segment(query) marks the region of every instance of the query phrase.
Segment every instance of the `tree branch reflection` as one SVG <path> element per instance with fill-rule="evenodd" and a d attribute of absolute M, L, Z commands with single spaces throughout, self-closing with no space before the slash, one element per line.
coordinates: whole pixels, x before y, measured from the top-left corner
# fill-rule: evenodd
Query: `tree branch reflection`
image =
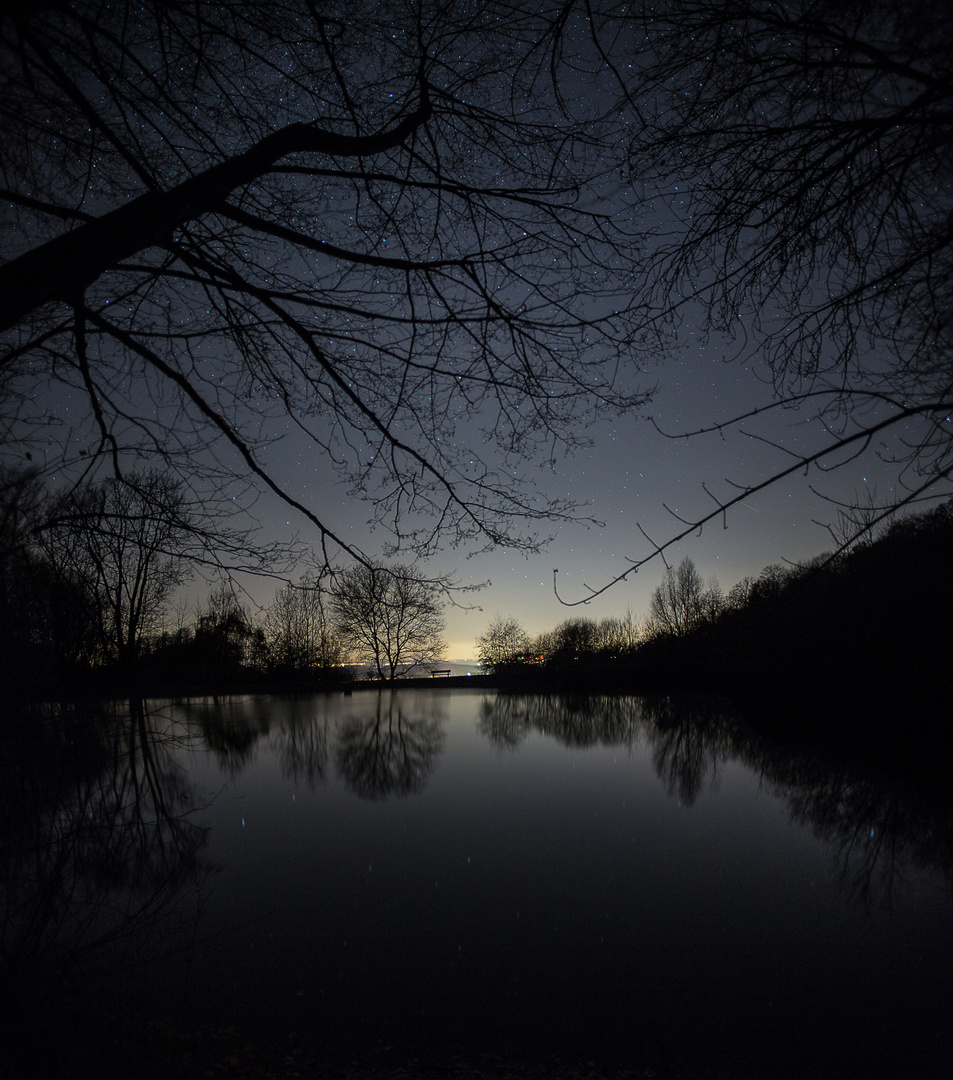
<path fill-rule="evenodd" d="M 198 726 L 207 747 L 215 756 L 221 769 L 233 777 L 238 775 L 254 759 L 258 743 L 271 730 L 271 716 L 262 698 L 242 696 L 215 696 L 210 698 L 189 700 L 179 704 L 188 721 Z"/>
<path fill-rule="evenodd" d="M 429 702 L 431 715 L 406 716 L 398 695 L 380 693 L 377 698 L 374 715 L 366 717 L 351 715 L 342 721 L 336 734 L 335 757 L 338 771 L 346 784 L 359 797 L 370 800 L 381 800 L 393 795 L 399 797 L 422 792 L 434 768 L 445 739 L 443 705 L 439 702 Z M 414 708 L 420 711 L 421 706 L 414 701 Z"/>
<path fill-rule="evenodd" d="M 70 975 L 87 975 L 147 960 L 183 947 L 194 937 L 196 905 L 189 914 L 175 902 L 189 885 L 198 892 L 210 867 L 203 858 L 208 833 L 191 819 L 197 808 L 195 795 L 172 756 L 176 736 L 136 699 L 122 712 L 103 707 L 64 706 L 25 709 L 4 718 L 4 735 L 20 732 L 20 745 L 0 765 L 0 877 L 3 909 L 0 924 L 0 949 L 5 975 L 4 997 L 36 988 L 45 994 L 61 986 Z"/>
<path fill-rule="evenodd" d="M 308 696 L 285 703 L 285 721 L 273 733 L 273 746 L 280 761 L 283 777 L 297 784 L 303 783 L 312 790 L 326 781 L 330 753 L 329 742 L 330 719 L 327 710 L 327 699 Z"/>
<path fill-rule="evenodd" d="M 786 801 L 793 821 L 807 825 L 833 848 L 837 874 L 846 890 L 866 903 L 876 900 L 887 903 L 912 867 L 936 869 L 953 885 L 953 802 L 945 786 L 836 757 L 819 749 L 778 745 L 757 734 L 721 703 L 700 697 L 650 698 L 621 695 L 574 696 L 501 694 L 483 703 L 477 729 L 500 749 L 515 750 L 534 732 L 554 739 L 569 747 L 649 745 L 655 770 L 671 795 L 690 808 L 704 792 L 717 786 L 722 765 L 735 760 L 760 774 L 768 789 Z"/>
<path fill-rule="evenodd" d="M 642 721 L 638 698 L 609 695 L 586 695 L 570 696 L 535 694 L 501 694 L 483 701 L 477 726 L 482 735 L 501 749 L 514 749 L 534 731 L 551 737 L 569 747 L 583 747 L 599 745 L 632 745 L 639 740 Z"/>
<path fill-rule="evenodd" d="M 641 707 L 646 734 L 653 748 L 653 762 L 657 775 L 667 783 L 668 793 L 677 798 L 682 805 L 692 806 L 703 792 L 717 787 L 719 765 L 734 757 L 730 719 L 711 705 L 699 699 L 676 701 L 669 697 L 642 700 Z"/>
<path fill-rule="evenodd" d="M 793 819 L 810 824 L 818 836 L 832 845 L 836 851 L 840 878 L 849 892 L 865 902 L 876 900 L 889 903 L 896 888 L 904 883 L 909 867 L 936 867 L 953 883 L 953 808 L 948 800 L 912 784 L 888 780 L 885 776 L 832 773 L 812 785 L 786 791 Z"/>

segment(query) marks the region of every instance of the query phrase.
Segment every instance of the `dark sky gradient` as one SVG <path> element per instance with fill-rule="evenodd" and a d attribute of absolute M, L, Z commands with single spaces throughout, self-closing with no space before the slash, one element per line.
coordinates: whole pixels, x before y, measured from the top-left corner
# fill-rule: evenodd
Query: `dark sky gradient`
<path fill-rule="evenodd" d="M 556 471 L 529 465 L 527 472 L 541 492 L 589 503 L 586 513 L 603 525 L 563 524 L 556 527 L 554 538 L 538 556 L 502 551 L 473 555 L 451 549 L 424 569 L 454 574 L 461 585 L 491 584 L 459 599 L 474 610 L 447 608 L 448 658 L 473 658 L 474 641 L 496 614 L 518 617 L 530 634 L 552 628 L 566 618 L 643 615 L 666 566 L 657 558 L 589 604 L 569 608 L 555 599 L 552 570 L 558 567 L 560 596 L 572 603 L 603 586 L 652 549 L 639 527 L 660 544 L 685 528 L 665 507 L 693 521 L 715 507 L 702 485 L 723 500 L 737 493 L 730 483 L 754 485 L 791 464 L 789 456 L 742 431 L 778 440 L 795 453 L 807 453 L 826 437 L 809 405 L 798 411 L 783 409 L 724 434 L 701 434 L 688 439 L 665 436 L 722 421 L 772 400 L 771 389 L 748 362 L 732 361 L 731 343 L 697 345 L 690 330 L 644 377 L 647 385 L 656 381 L 660 391 L 646 412 L 595 424 L 590 433 L 596 445 L 562 461 Z M 807 559 L 833 546 L 824 524 L 837 522 L 837 507 L 827 500 L 863 501 L 869 491 L 882 500 L 894 491 L 896 469 L 878 458 L 873 450 L 826 473 L 815 467 L 781 481 L 729 511 L 726 529 L 719 518 L 665 553 L 672 564 L 689 555 L 706 579 L 714 574 L 724 589 L 771 563 Z M 295 476 L 295 489 L 344 527 L 346 537 L 374 552 L 387 538 L 368 531 L 369 505 L 348 496 L 346 486 L 334 480 L 326 466 L 285 436 L 270 452 L 277 467 Z M 305 541 L 309 533 L 289 514 L 277 508 L 261 517 L 267 532 L 285 540 L 294 530 Z M 272 583 L 262 581 L 248 586 L 254 599 L 266 604 L 272 595 Z"/>

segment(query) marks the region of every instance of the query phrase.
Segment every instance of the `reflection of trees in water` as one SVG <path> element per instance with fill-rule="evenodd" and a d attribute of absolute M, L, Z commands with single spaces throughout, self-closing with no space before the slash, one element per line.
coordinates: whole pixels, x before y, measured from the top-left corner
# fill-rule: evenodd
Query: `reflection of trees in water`
<path fill-rule="evenodd" d="M 890 899 L 894 888 L 914 866 L 939 872 L 953 885 L 953 802 L 948 791 L 924 786 L 899 773 L 892 775 L 864 764 L 822 754 L 819 750 L 779 746 L 764 739 L 715 707 L 707 718 L 697 702 L 687 707 L 676 707 L 666 721 L 657 724 L 652 738 L 657 769 L 690 785 L 704 787 L 703 768 L 714 772 L 717 761 L 738 760 L 760 775 L 773 792 L 786 801 L 793 821 L 807 825 L 834 850 L 839 878 L 848 891 L 866 901 Z"/>
<path fill-rule="evenodd" d="M 655 769 L 673 797 L 690 806 L 718 780 L 720 765 L 735 759 L 757 772 L 789 806 L 793 821 L 806 824 L 833 847 L 844 886 L 863 899 L 886 898 L 909 867 L 937 869 L 953 884 L 953 802 L 948 791 L 856 763 L 835 762 L 809 750 L 779 747 L 756 735 L 720 703 L 703 698 L 647 698 L 605 695 L 566 698 L 558 695 L 501 695 L 484 703 L 477 728 L 496 746 L 513 749 L 535 730 L 570 746 L 649 744 Z"/>
<path fill-rule="evenodd" d="M 326 780 L 329 755 L 329 719 L 326 709 L 321 716 L 316 704 L 326 704 L 327 698 L 306 697 L 285 702 L 284 722 L 274 730 L 272 740 L 274 751 L 280 762 L 283 776 L 297 784 L 304 783 L 312 790 Z"/>
<path fill-rule="evenodd" d="M 267 736 L 270 749 L 279 761 L 283 776 L 294 783 L 302 783 L 313 789 L 326 780 L 330 748 L 329 729 L 332 717 L 337 715 L 340 699 L 336 696 L 304 694 L 278 698 L 267 696 L 223 696 L 182 702 L 177 706 L 185 722 L 196 727 L 221 769 L 234 778 L 256 758 L 260 742 Z"/>
<path fill-rule="evenodd" d="M 623 695 L 500 695 L 485 702 L 477 725 L 482 734 L 499 747 L 513 749 L 533 731 L 547 735 L 569 747 L 610 746 L 631 746 L 647 740 L 653 748 L 654 765 L 659 776 L 667 782 L 669 792 L 690 806 L 707 786 L 715 781 L 718 763 L 730 756 L 731 744 L 724 716 L 702 702 L 677 704 L 670 698 L 652 699 Z"/>
<path fill-rule="evenodd" d="M 533 731 L 550 736 L 570 747 L 584 747 L 598 745 L 632 745 L 638 738 L 641 725 L 640 698 L 608 695 L 588 695 L 568 696 L 533 694 L 500 694 L 483 702 L 477 728 L 491 742 L 503 749 L 514 749 Z"/>
<path fill-rule="evenodd" d="M 303 782 L 312 788 L 325 780 L 329 754 L 328 719 L 319 706 L 328 701 L 323 696 L 280 699 L 280 709 L 275 707 L 278 699 L 257 696 L 217 697 L 183 702 L 180 706 L 185 721 L 198 727 L 207 747 L 213 754 L 222 770 L 235 777 L 254 760 L 260 741 L 268 735 L 273 750 L 281 764 L 283 775 L 294 782 Z"/>
<path fill-rule="evenodd" d="M 674 700 L 666 697 L 642 700 L 642 711 L 646 734 L 652 746 L 654 767 L 659 777 L 666 782 L 669 794 L 678 798 L 681 804 L 691 806 L 705 790 L 717 786 L 718 765 L 735 756 L 730 718 L 718 708 L 699 699 Z"/>
<path fill-rule="evenodd" d="M 5 754 L 0 769 L 0 875 L 3 903 L 0 943 L 8 993 L 34 985 L 48 991 L 67 975 L 102 970 L 115 963 L 129 964 L 181 946 L 194 931 L 194 917 L 170 926 L 173 903 L 189 883 L 197 887 L 207 869 L 201 857 L 207 832 L 189 819 L 195 807 L 192 791 L 172 756 L 172 735 L 156 727 L 141 702 L 135 701 L 124 716 L 99 708 L 79 717 L 72 707 L 25 711 L 19 722 L 29 726 L 35 739 L 14 758 Z M 83 768 L 70 770 L 68 758 L 48 760 L 45 752 L 71 736 L 83 738 Z"/>
<path fill-rule="evenodd" d="M 533 713 L 533 704 L 541 699 L 532 696 L 499 694 L 495 697 L 485 698 L 481 704 L 477 727 L 481 734 L 498 747 L 504 749 L 515 749 L 534 728 Z"/>
<path fill-rule="evenodd" d="M 402 796 L 421 791 L 434 768 L 445 738 L 443 705 L 438 699 L 428 703 L 431 715 L 419 715 L 422 711 L 417 699 L 411 699 L 416 716 L 412 719 L 405 715 L 399 695 L 380 693 L 377 698 L 375 713 L 369 717 L 350 715 L 337 726 L 335 756 L 338 770 L 348 787 L 363 799 L 380 800 L 392 795 Z"/>
<path fill-rule="evenodd" d="M 786 801 L 793 821 L 810 826 L 834 851 L 839 876 L 848 891 L 866 900 L 889 900 L 893 890 L 911 868 L 933 869 L 953 884 L 953 803 L 948 792 L 931 791 L 901 774 L 892 775 L 864 764 L 824 755 L 819 750 L 777 746 L 753 732 L 715 704 L 665 701 L 644 705 L 646 716 L 653 715 L 654 732 L 650 733 L 657 771 L 669 780 L 669 788 L 687 802 L 686 794 L 698 794 L 715 777 L 718 763 L 736 759 L 760 775 L 774 793 Z"/>
<path fill-rule="evenodd" d="M 840 876 L 849 891 L 865 901 L 875 898 L 889 900 L 895 888 L 903 882 L 909 867 L 935 868 L 953 883 L 953 807 L 948 792 L 940 793 L 899 778 L 871 771 L 832 768 L 815 777 L 811 784 L 778 782 L 775 789 L 788 800 L 793 820 L 811 825 L 816 835 L 831 844 L 836 852 Z"/>
<path fill-rule="evenodd" d="M 187 721 L 198 725 L 206 745 L 215 756 L 222 770 L 233 776 L 238 775 L 253 758 L 259 741 L 270 732 L 271 718 L 264 699 L 253 697 L 217 697 L 202 699 L 191 699 L 181 703 L 181 708 Z"/>

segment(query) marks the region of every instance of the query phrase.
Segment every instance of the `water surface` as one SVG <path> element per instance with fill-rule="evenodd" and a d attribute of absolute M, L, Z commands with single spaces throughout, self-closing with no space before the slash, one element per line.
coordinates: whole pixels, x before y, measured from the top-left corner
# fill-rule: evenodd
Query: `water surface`
<path fill-rule="evenodd" d="M 657 1065 L 662 1060 L 765 1076 L 945 1076 L 951 1059 L 953 928 L 949 811 L 900 781 L 765 748 L 714 712 L 627 697 L 507 697 L 488 690 L 407 690 L 287 699 L 262 697 L 148 704 L 106 724 L 102 754 L 39 829 L 76 837 L 78 821 L 95 822 L 99 838 L 76 862 L 71 880 L 94 919 L 80 919 L 67 944 L 83 953 L 81 968 L 139 1007 L 190 1023 L 228 1024 L 275 1041 L 292 1038 L 326 1050 L 492 1051 Z M 119 911 L 129 922 L 120 949 L 108 943 Z M 117 952 L 137 961 L 117 971 Z"/>

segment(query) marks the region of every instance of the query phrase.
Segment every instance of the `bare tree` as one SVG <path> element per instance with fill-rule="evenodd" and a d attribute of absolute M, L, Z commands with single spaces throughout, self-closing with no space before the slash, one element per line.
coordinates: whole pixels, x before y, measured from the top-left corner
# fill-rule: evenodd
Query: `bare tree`
<path fill-rule="evenodd" d="M 307 574 L 298 583 L 286 585 L 278 590 L 265 618 L 265 628 L 270 652 L 274 662 L 283 667 L 293 670 L 307 670 L 317 668 L 328 668 L 341 664 L 344 659 L 343 644 L 333 624 L 320 580 Z"/>
<path fill-rule="evenodd" d="M 231 673 L 242 666 L 260 666 L 264 658 L 265 640 L 263 630 L 255 625 L 230 582 L 224 580 L 207 598 L 195 628 L 195 646 L 205 662 L 207 673 L 215 675 Z"/>
<path fill-rule="evenodd" d="M 408 567 L 389 567 L 377 563 L 355 566 L 342 573 L 334 582 L 332 607 L 337 627 L 354 661 L 372 665 L 380 679 L 397 679 L 416 666 L 439 660 L 446 648 L 442 635 L 445 624 L 440 597 L 441 584 L 426 579 L 415 569 Z"/>
<path fill-rule="evenodd" d="M 642 191 L 659 224 L 648 251 L 630 280 L 645 306 L 644 331 L 690 325 L 697 340 L 707 338 L 758 370 L 775 392 L 774 401 L 751 414 L 713 422 L 685 435 L 718 430 L 769 439 L 789 456 L 790 465 L 752 483 L 735 476 L 722 492 L 710 489 L 710 508 L 688 516 L 664 539 L 645 537 L 650 548 L 618 580 L 710 522 L 724 522 L 730 508 L 785 476 L 826 470 L 878 446 L 898 478 L 895 498 L 878 509 L 878 522 L 904 505 L 948 493 L 953 472 L 953 321 L 953 11 L 943 0 L 906 4 L 883 0 L 665 0 L 661 3 L 610 3 L 569 5 L 589 21 L 565 19 L 562 46 L 566 65 L 579 55 L 580 28 L 588 28 L 592 51 L 602 58 L 603 101 L 630 126 L 619 166 L 624 180 Z M 788 446 L 756 423 L 787 407 L 818 414 L 814 442 Z M 863 514 L 854 535 L 878 523 Z"/>
<path fill-rule="evenodd" d="M 600 650 L 611 653 L 628 652 L 641 644 L 645 636 L 644 620 L 632 614 L 629 608 L 622 617 L 607 617 L 598 622 L 598 646 Z"/>
<path fill-rule="evenodd" d="M 751 576 L 746 576 L 731 587 L 728 593 L 726 604 L 730 610 L 739 610 L 748 606 L 754 596 L 757 583 L 755 578 Z"/>
<path fill-rule="evenodd" d="M 155 458 L 206 493 L 275 493 L 317 528 L 326 560 L 359 549 L 294 488 L 267 449 L 276 429 L 290 432 L 347 481 L 395 546 L 429 554 L 446 538 L 477 548 L 507 543 L 532 551 L 542 542 L 539 523 L 574 515 L 574 506 L 528 493 L 522 473 L 529 455 L 574 447 L 593 418 L 640 405 L 646 396 L 625 383 L 620 365 L 641 347 L 620 301 L 619 272 L 637 253 L 636 237 L 619 210 L 582 197 L 611 171 L 595 115 L 570 125 L 548 74 L 545 46 L 560 11 L 537 13 L 513 2 L 382 5 L 366 0 L 317 9 L 305 0 L 202 5 L 148 0 L 132 9 L 122 4 L 29 5 L 5 12 L 0 27 L 0 194 L 3 202 L 0 319 L 3 442 L 18 456 L 41 450 L 50 468 L 108 466 L 121 477 L 131 454 Z"/>
<path fill-rule="evenodd" d="M 600 645 L 600 631 L 596 621 L 586 618 L 572 618 L 562 622 L 552 631 L 553 639 L 552 657 L 558 657 L 572 660 L 595 653 Z"/>
<path fill-rule="evenodd" d="M 490 671 L 507 662 L 515 660 L 529 649 L 529 637 L 517 618 L 497 615 L 490 623 L 485 632 L 476 639 L 477 656 L 482 666 Z"/>
<path fill-rule="evenodd" d="M 163 609 L 177 588 L 189 578 L 193 570 L 183 555 L 183 538 L 190 530 L 189 515 L 179 483 L 159 473 L 130 473 L 125 484 L 108 481 L 69 492 L 54 503 L 41 534 L 41 547 L 52 568 L 66 579 L 80 582 L 93 600 L 101 660 L 130 664 L 138 659 L 144 637 L 158 628 Z"/>
<path fill-rule="evenodd" d="M 716 576 L 710 575 L 705 584 L 701 599 L 701 611 L 702 621 L 709 624 L 715 623 L 721 616 L 727 608 L 727 600 L 724 592 Z"/>
<path fill-rule="evenodd" d="M 209 5 L 150 0 L 134 7 L 88 3 L 24 5 L 0 21 L 0 251 L 0 444 L 19 464 L 29 455 L 68 475 L 108 467 L 118 478 L 145 455 L 207 494 L 276 493 L 318 530 L 325 562 L 362 552 L 296 488 L 269 448 L 276 431 L 290 431 L 349 483 L 394 548 L 429 555 L 444 541 L 538 549 L 549 522 L 576 512 L 567 501 L 537 501 L 523 471 L 531 455 L 545 460 L 585 439 L 586 422 L 645 402 L 626 372 L 685 319 L 739 342 L 738 353 L 767 367 L 781 404 L 820 410 L 822 438 L 772 477 L 732 488 L 633 563 L 626 574 L 767 485 L 895 433 L 901 493 L 881 515 L 948 485 L 953 464 L 951 340 L 951 28 L 948 4 L 924 0 L 913 9 L 884 0 L 667 0 L 650 4 L 576 0 L 536 10 L 509 0 L 381 6 L 368 0 L 317 9 L 305 0 Z"/>
<path fill-rule="evenodd" d="M 692 559 L 685 557 L 677 568 L 669 567 L 660 585 L 653 591 L 650 602 L 650 625 L 655 634 L 676 637 L 684 636 L 702 623 L 705 616 L 705 591 L 702 579 Z"/>

